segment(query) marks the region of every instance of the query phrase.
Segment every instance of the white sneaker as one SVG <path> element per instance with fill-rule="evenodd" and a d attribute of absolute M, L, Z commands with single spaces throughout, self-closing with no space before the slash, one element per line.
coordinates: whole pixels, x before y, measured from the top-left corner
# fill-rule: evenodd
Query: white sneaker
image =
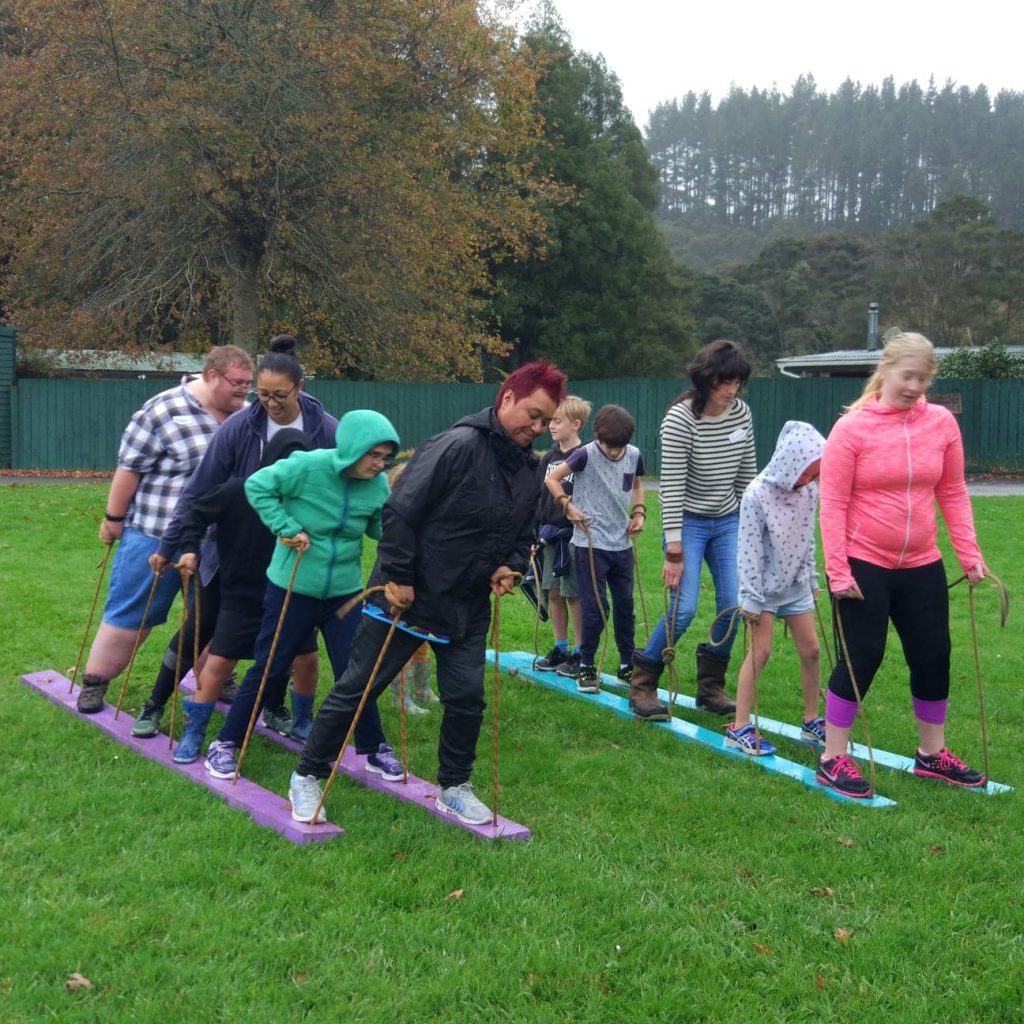
<path fill-rule="evenodd" d="M 436 807 L 444 813 L 455 815 L 462 822 L 471 825 L 480 825 L 490 823 L 493 813 L 474 795 L 470 781 L 456 786 L 452 786 L 441 790 L 436 799 Z"/>
<path fill-rule="evenodd" d="M 294 771 L 290 777 L 289 798 L 292 808 L 291 815 L 294 820 L 311 824 L 321 799 L 320 781 L 315 776 L 303 776 Z M 320 823 L 326 822 L 326 815 L 322 807 L 316 820 Z"/>

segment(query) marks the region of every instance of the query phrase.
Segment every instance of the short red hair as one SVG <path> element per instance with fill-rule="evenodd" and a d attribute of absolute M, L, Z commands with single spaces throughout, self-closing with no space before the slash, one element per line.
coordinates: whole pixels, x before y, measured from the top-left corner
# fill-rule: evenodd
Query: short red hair
<path fill-rule="evenodd" d="M 508 375 L 499 388 L 495 402 L 495 408 L 499 407 L 505 394 L 510 391 L 515 401 L 519 401 L 537 390 L 543 390 L 557 407 L 566 399 L 568 392 L 568 383 L 566 374 L 553 364 L 545 360 L 537 360 L 525 364 Z"/>

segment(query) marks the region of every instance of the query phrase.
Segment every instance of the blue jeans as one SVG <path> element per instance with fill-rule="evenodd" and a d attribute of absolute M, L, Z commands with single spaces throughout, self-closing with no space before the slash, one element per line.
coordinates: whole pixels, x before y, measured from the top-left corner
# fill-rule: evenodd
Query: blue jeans
<path fill-rule="evenodd" d="M 669 607 L 675 611 L 673 637 L 676 645 L 692 621 L 697 609 L 702 563 L 706 561 L 714 580 L 717 614 L 736 605 L 738 600 L 737 545 L 739 509 L 722 517 L 685 516 L 682 534 L 684 566 L 680 587 L 670 593 Z M 663 616 L 655 626 L 642 657 L 660 662 L 667 643 L 666 623 Z M 736 635 L 735 628 L 727 637 L 728 617 L 724 616 L 715 622 L 712 637 L 716 644 L 713 652 L 722 657 L 728 657 Z"/>
<path fill-rule="evenodd" d="M 306 649 L 310 633 L 317 628 L 324 638 L 329 659 L 336 679 L 345 672 L 357 626 L 364 617 L 359 604 L 340 619 L 335 613 L 359 592 L 322 599 L 292 593 L 260 706 L 274 708 L 283 702 L 292 660 Z M 244 738 L 277 627 L 286 591 L 269 582 L 264 596 L 263 617 L 253 652 L 254 660 L 241 685 L 217 738 L 240 745 Z M 359 754 L 375 753 L 381 743 L 386 742 L 376 702 L 369 702 L 361 716 L 355 735 L 356 750 Z"/>

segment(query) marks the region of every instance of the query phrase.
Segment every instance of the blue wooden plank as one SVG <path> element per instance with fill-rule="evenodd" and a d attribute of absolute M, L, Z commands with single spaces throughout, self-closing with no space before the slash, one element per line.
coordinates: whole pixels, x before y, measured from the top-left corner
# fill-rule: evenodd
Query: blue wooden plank
<path fill-rule="evenodd" d="M 724 744 L 724 736 L 674 716 L 670 722 L 648 723 L 649 727 L 664 729 L 683 740 L 696 743 L 722 754 L 753 764 L 770 773 L 790 778 L 839 802 L 877 808 L 895 807 L 895 802 L 877 793 L 869 799 L 856 799 L 845 796 L 817 782 L 814 769 L 777 755 L 754 758 Z M 603 691 L 597 694 L 584 694 L 579 692 L 574 681 L 550 672 L 538 672 L 532 668 L 533 655 L 525 652 L 502 652 L 498 661 L 502 671 L 515 673 L 547 687 L 607 709 L 623 717 L 634 718 L 625 697 Z M 613 678 L 603 674 L 602 681 L 607 684 Z M 487 657 L 493 660 L 493 651 L 488 651 Z"/>

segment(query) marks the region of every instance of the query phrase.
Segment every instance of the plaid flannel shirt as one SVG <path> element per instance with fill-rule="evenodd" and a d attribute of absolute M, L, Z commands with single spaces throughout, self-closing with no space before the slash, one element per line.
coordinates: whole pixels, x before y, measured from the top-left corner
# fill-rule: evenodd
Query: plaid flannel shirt
<path fill-rule="evenodd" d="M 159 538 L 170 519 L 182 490 L 204 455 L 208 444 L 219 423 L 201 404 L 187 386 L 190 378 L 185 376 L 179 385 L 159 393 L 149 400 L 133 415 L 122 436 L 118 454 L 118 467 L 141 475 L 140 484 L 127 511 L 126 525 Z"/>

